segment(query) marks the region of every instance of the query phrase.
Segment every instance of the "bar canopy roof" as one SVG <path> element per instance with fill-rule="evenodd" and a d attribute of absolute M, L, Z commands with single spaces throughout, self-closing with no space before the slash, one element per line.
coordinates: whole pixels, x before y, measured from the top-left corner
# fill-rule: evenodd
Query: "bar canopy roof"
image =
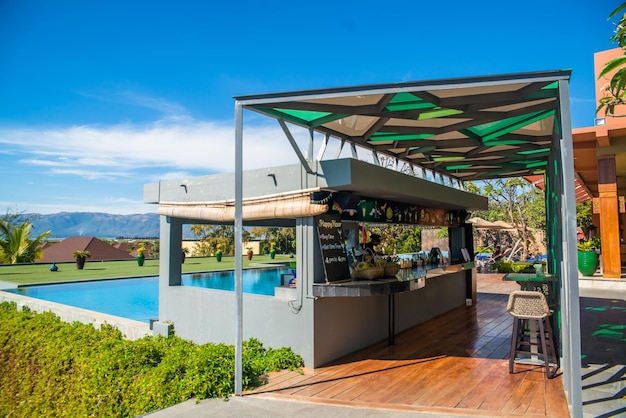
<path fill-rule="evenodd" d="M 371 150 L 375 156 L 383 155 L 409 165 L 423 167 L 460 181 L 526 176 L 544 174 L 552 144 L 561 128 L 556 124 L 559 118 L 555 117 L 559 107 L 558 90 L 560 80 L 569 80 L 571 71 L 567 70 L 552 71 L 415 82 L 408 82 L 243 96 L 234 97 L 243 107 L 326 135 Z"/>

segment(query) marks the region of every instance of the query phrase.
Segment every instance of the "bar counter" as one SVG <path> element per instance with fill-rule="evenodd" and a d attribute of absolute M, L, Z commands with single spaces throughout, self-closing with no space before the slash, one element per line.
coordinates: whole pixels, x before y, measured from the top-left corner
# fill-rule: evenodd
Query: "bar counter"
<path fill-rule="evenodd" d="M 328 283 L 313 283 L 313 296 L 318 297 L 359 297 L 383 295 L 389 295 L 417 290 L 426 286 L 427 280 L 433 278 L 474 268 L 474 262 L 467 262 L 467 263 L 447 265 L 427 265 L 423 267 L 400 269 L 394 278 L 390 276 L 372 280 L 351 279 L 344 281 Z"/>

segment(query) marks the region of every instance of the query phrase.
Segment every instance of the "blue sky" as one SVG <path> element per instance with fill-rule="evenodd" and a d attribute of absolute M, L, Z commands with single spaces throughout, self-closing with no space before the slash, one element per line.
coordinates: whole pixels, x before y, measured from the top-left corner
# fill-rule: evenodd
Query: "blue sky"
<path fill-rule="evenodd" d="M 615 24 L 607 17 L 621 2 L 604 0 L 484 1 L 329 1 L 305 2 L 283 1 L 200 1 L 0 0 L 0 211 L 43 213 L 90 211 L 123 214 L 156 212 L 156 206 L 143 204 L 143 185 L 161 180 L 234 171 L 234 96 L 342 86 L 564 69 L 572 69 L 570 92 L 573 127 L 592 126 L 595 116 L 593 53 L 617 47 L 609 40 Z M 277 124 L 246 115 L 244 169 L 298 161 Z"/>

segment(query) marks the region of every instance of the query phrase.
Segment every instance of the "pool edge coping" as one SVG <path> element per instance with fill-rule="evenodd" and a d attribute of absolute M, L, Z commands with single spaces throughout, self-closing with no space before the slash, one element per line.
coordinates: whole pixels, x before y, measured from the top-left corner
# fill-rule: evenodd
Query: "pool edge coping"
<path fill-rule="evenodd" d="M 71 306 L 8 292 L 0 291 L 0 302 L 11 302 L 16 303 L 18 311 L 25 307 L 33 311 L 41 313 L 46 312 L 51 312 L 57 316 L 63 321 L 68 323 L 77 322 L 93 325 L 96 329 L 100 329 L 101 326 L 107 324 L 112 326 L 120 331 L 126 339 L 134 340 L 153 335 L 150 325 L 146 323 L 121 317 Z"/>

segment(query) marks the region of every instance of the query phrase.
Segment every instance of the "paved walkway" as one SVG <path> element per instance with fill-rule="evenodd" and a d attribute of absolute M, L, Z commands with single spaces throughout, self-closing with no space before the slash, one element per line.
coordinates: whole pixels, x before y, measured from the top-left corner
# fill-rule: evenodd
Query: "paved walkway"
<path fill-rule="evenodd" d="M 581 342 L 582 366 L 581 372 L 582 384 L 583 414 L 585 418 L 626 416 L 626 290 L 619 290 L 611 289 L 605 290 L 596 287 L 580 288 Z"/>
<path fill-rule="evenodd" d="M 406 418 L 411 417 L 440 418 L 444 417 L 455 418 L 467 417 L 468 415 L 446 415 L 384 409 L 378 409 L 340 405 L 332 405 L 323 403 L 269 399 L 252 396 L 245 396 L 241 397 L 233 397 L 227 402 L 220 399 L 209 399 L 198 402 L 191 400 L 160 411 L 146 415 L 146 418 L 172 418 L 235 417 L 276 418 L 280 417 L 317 418 L 351 417 L 358 418 L 380 417 L 391 418 Z M 484 415 L 484 417 L 491 417 L 494 415 Z M 476 417 L 481 415 L 470 415 Z"/>

